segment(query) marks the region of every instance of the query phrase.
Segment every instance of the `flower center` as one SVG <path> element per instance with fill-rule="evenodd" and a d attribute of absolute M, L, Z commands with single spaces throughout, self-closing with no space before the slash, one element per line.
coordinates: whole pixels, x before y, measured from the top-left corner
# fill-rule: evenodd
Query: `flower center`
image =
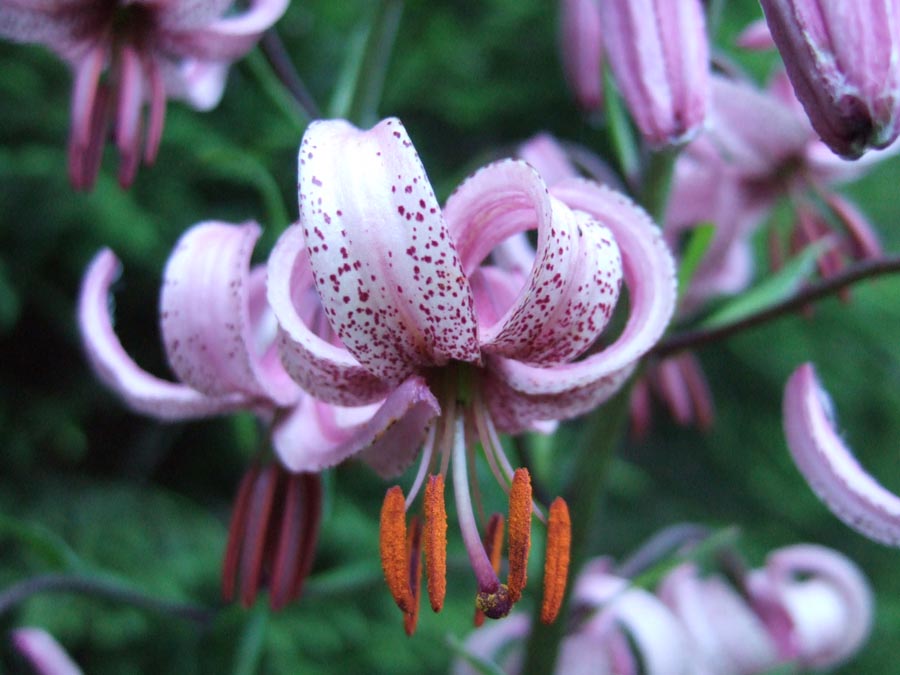
<path fill-rule="evenodd" d="M 569 559 L 570 527 L 568 508 L 560 497 L 552 503 L 547 517 L 533 504 L 530 474 L 526 468 L 513 469 L 504 452 L 496 428 L 481 395 L 481 370 L 468 364 L 454 363 L 431 372 L 429 382 L 441 401 L 442 413 L 429 431 L 423 449 L 420 468 L 407 498 L 398 485 L 388 489 L 381 512 L 381 559 L 387 585 L 405 617 L 405 630 L 410 636 L 416 628 L 420 595 L 421 555 L 424 547 L 428 597 L 435 613 L 442 609 L 446 591 L 447 518 L 444 497 L 445 480 L 452 460 L 452 482 L 459 527 L 477 583 L 475 624 L 480 626 L 485 618 L 503 618 L 520 598 L 526 585 L 532 513 L 548 525 L 544 578 L 543 620 L 548 623 L 556 619 L 564 596 Z M 508 495 L 508 574 L 506 584 L 499 580 L 505 517 L 499 514 L 484 518 L 474 464 L 475 451 L 479 445 L 497 482 Z M 407 529 L 406 513 L 425 482 L 423 503 L 424 523 L 415 515 Z M 483 525 L 484 537 L 479 533 L 479 518 Z"/>

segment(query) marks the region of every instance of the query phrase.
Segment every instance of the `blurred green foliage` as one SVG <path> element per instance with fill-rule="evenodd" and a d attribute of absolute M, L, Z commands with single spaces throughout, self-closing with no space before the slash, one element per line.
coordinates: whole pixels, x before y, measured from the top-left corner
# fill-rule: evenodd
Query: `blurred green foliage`
<path fill-rule="evenodd" d="M 0 419 L 4 443 L 0 458 L 0 588 L 34 575 L 79 567 L 120 581 L 155 597 L 221 609 L 214 623 L 204 626 L 100 599 L 60 594 L 39 595 L 0 618 L 0 631 L 31 623 L 50 629 L 90 673 L 442 672 L 455 654 L 448 644 L 467 635 L 471 623 L 473 582 L 452 526 L 449 599 L 441 616 L 423 611 L 415 638 L 403 635 L 402 620 L 380 578 L 376 515 L 386 486 L 372 473 L 352 464 L 338 468 L 328 483 L 328 503 L 315 568 L 304 599 L 275 616 L 262 603 L 250 611 L 220 606 L 218 580 L 231 498 L 251 456 L 265 450 L 265 438 L 248 415 L 187 425 L 164 425 L 130 414 L 96 382 L 83 361 L 74 320 L 74 303 L 83 269 L 97 250 L 110 246 L 124 262 L 116 297 L 117 330 L 130 353 L 149 370 L 166 375 L 155 308 L 162 266 L 179 233 L 200 219 L 259 220 L 266 228 L 257 253 L 261 262 L 283 228 L 296 216 L 295 155 L 304 124 L 277 105 L 251 61 L 233 67 L 222 105 L 205 115 L 171 103 L 158 163 L 141 171 L 132 190 L 122 192 L 114 179 L 115 158 L 109 149 L 94 192 L 79 195 L 70 188 L 65 175 L 70 79 L 66 66 L 42 48 L 2 43 L 0 49 Z M 857 287 L 850 303 L 825 300 L 808 316 L 790 317 L 705 349 L 699 354 L 715 395 L 718 422 L 708 435 L 677 428 L 658 415 L 654 433 L 642 442 L 625 440 L 610 473 L 604 518 L 593 538 L 595 553 L 623 557 L 654 531 L 682 520 L 741 528 L 740 547 L 755 565 L 773 548 L 803 539 L 827 544 L 853 557 L 870 576 L 879 601 L 873 640 L 846 673 L 897 673 L 896 640 L 900 630 L 900 577 L 895 572 L 899 553 L 871 543 L 838 523 L 812 494 L 790 462 L 781 431 L 780 395 L 788 374 L 803 360 L 815 361 L 860 460 L 889 487 L 900 490 L 895 441 L 900 437 L 900 279 L 881 279 Z M 543 0 L 409 1 L 404 10 L 378 113 L 402 118 L 442 199 L 473 168 L 542 129 L 605 150 L 605 138 L 581 117 L 567 94 L 559 65 L 555 3 Z M 296 0 L 277 27 L 295 65 L 323 110 L 348 64 L 347 46 L 364 34 L 371 0 Z M 900 164 L 892 159 L 847 191 L 880 227 L 887 250 L 900 251 L 900 205 L 893 197 Z M 717 34 L 722 53 L 762 79 L 774 64 L 772 56 L 741 55 L 727 47 L 745 22 L 760 15 L 755 2 L 727 3 Z M 553 491 L 565 444 L 535 441 L 531 459 L 539 483 Z M 4 646 L 0 666 L 22 665 Z M 560 433 L 561 440 L 578 431 L 577 420 Z"/>

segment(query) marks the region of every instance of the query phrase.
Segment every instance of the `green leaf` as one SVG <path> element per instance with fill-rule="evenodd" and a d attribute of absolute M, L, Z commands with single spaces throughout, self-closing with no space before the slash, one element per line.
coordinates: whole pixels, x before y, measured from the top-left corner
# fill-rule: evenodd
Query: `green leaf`
<path fill-rule="evenodd" d="M 734 547 L 739 539 L 740 533 L 738 527 L 724 527 L 716 531 L 692 548 L 685 555 L 671 555 L 645 571 L 637 575 L 632 581 L 633 586 L 653 590 L 671 570 L 685 562 L 695 562 L 702 568 L 715 567 L 715 558 L 722 549 Z"/>
<path fill-rule="evenodd" d="M 455 654 L 466 661 L 470 666 L 483 675 L 504 675 L 503 671 L 499 666 L 492 662 L 470 652 L 463 643 L 453 635 L 449 634 L 446 637 L 446 643 Z"/>
<path fill-rule="evenodd" d="M 611 73 L 607 67 L 604 71 L 604 109 L 611 139 L 621 173 L 628 179 L 636 177 L 639 171 L 639 155 L 633 129 L 624 108 L 618 91 L 614 83 Z"/>
<path fill-rule="evenodd" d="M 41 558 L 53 569 L 73 571 L 86 569 L 87 565 L 78 555 L 59 535 L 42 525 L 17 519 L 0 513 L 0 537 L 6 537 L 14 539 Z"/>
<path fill-rule="evenodd" d="M 683 295 L 689 287 L 699 265 L 712 243 L 716 229 L 714 223 L 702 223 L 691 231 L 689 238 L 681 256 L 681 260 L 678 271 L 678 281 L 679 297 L 683 297 Z"/>
<path fill-rule="evenodd" d="M 803 282 L 807 280 L 814 271 L 816 260 L 825 248 L 831 245 L 831 240 L 822 240 L 807 247 L 797 256 L 789 261 L 782 270 L 736 298 L 714 313 L 702 323 L 703 327 L 710 328 L 732 323 L 781 301 L 793 294 Z"/>
<path fill-rule="evenodd" d="M 269 613 L 266 606 L 266 602 L 263 597 L 256 605 L 250 615 L 240 639 L 235 660 L 234 675 L 252 675 L 257 672 L 262 655 L 269 618 Z"/>

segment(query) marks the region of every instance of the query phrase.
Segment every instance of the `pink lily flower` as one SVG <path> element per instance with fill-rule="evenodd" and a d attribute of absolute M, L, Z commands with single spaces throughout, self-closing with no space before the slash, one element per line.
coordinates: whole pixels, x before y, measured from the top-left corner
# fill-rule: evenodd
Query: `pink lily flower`
<path fill-rule="evenodd" d="M 900 9 L 894 0 L 864 0 L 849 3 L 802 0 L 760 0 L 773 40 L 781 54 L 793 87 L 817 133 L 835 153 L 850 158 L 859 157 L 869 146 L 883 148 L 891 144 L 900 133 L 898 118 L 900 114 Z"/>
<path fill-rule="evenodd" d="M 563 640 L 554 672 L 629 675 L 751 675 L 769 672 L 780 665 L 795 664 L 801 668 L 831 668 L 848 660 L 862 647 L 872 629 L 873 595 L 865 577 L 853 563 L 838 552 L 817 545 L 801 544 L 778 549 L 768 556 L 765 566 L 745 573 L 738 590 L 728 578 L 717 574 L 702 577 L 697 567 L 689 562 L 673 569 L 653 592 L 631 586 L 629 580 L 612 573 L 609 559 L 591 560 L 579 576 L 573 593 L 571 629 Z M 515 674 L 522 670 L 522 645 L 532 629 L 527 615 L 513 615 L 507 622 L 474 632 L 465 642 L 467 652 L 488 661 L 497 661 L 506 673 Z M 461 659 L 453 665 L 453 675 L 472 675 L 477 671 Z"/>
<path fill-rule="evenodd" d="M 784 428 L 789 449 L 798 468 L 815 493 L 835 515 L 847 525 L 873 540 L 892 546 L 900 546 L 900 498 L 885 488 L 861 466 L 835 430 L 831 402 L 818 380 L 813 365 L 808 363 L 799 367 L 789 379 L 785 389 L 783 409 Z"/>
<path fill-rule="evenodd" d="M 484 167 L 459 186 L 442 211 L 411 141 L 399 120 L 389 119 L 364 132 L 342 121 L 314 122 L 305 133 L 299 156 L 300 222 L 282 235 L 269 261 L 269 299 L 280 326 L 281 355 L 288 372 L 319 401 L 347 406 L 405 398 L 425 387 L 436 406 L 426 415 L 413 415 L 395 422 L 405 442 L 363 450 L 361 455 L 385 475 L 397 475 L 423 448 L 420 471 L 405 501 L 399 487 L 389 489 L 382 512 L 382 561 L 388 583 L 412 630 L 417 616 L 419 549 L 425 547 L 431 607 L 440 609 L 445 587 L 441 574 L 445 538 L 443 480 L 452 456 L 454 493 L 462 536 L 479 587 L 477 607 L 492 619 L 505 615 L 524 587 L 531 505 L 527 471 L 514 472 L 503 451 L 498 432 L 515 433 L 585 413 L 615 394 L 663 331 L 674 307 L 675 285 L 672 258 L 648 217 L 623 196 L 585 180 L 569 180 L 548 189 L 536 171 L 522 161 L 506 160 Z M 495 526 L 483 544 L 474 515 L 467 466 L 479 441 L 496 479 L 510 495 L 510 581 L 501 585 L 495 570 L 500 561 L 484 549 L 499 546 Z M 600 336 L 615 306 L 622 277 L 629 287 L 631 314 L 622 335 L 608 347 L 577 361 Z M 549 531 L 560 536 L 546 548 L 554 557 L 567 547 L 567 510 L 559 499 L 549 508 Z M 407 534 L 404 515 L 429 472 L 423 528 L 416 520 Z M 296 463 L 298 470 L 317 470 L 345 459 L 347 453 L 337 452 Z M 537 249 L 520 258 L 517 234 L 536 229 Z M 565 584 L 565 571 L 550 584 L 551 597 Z M 333 338 L 319 338 L 315 327 L 326 321 Z M 315 312 L 306 303 L 317 296 L 321 305 Z M 498 262 L 486 265 L 493 251 Z"/>
<path fill-rule="evenodd" d="M 670 608 L 687 631 L 697 667 L 692 672 L 714 675 L 747 675 L 767 672 L 780 664 L 795 663 L 802 668 L 824 668 L 836 666 L 850 658 L 864 643 L 871 631 L 873 615 L 873 597 L 867 581 L 857 566 L 836 551 L 812 544 L 801 544 L 780 549 L 769 555 L 763 568 L 752 570 L 740 580 L 744 588 L 737 589 L 720 576 L 701 578 L 695 565 L 683 565 L 670 572 L 657 589 L 657 594 Z"/>
<path fill-rule="evenodd" d="M 101 381 L 124 400 L 131 410 L 164 421 L 188 420 L 244 410 L 254 411 L 271 429 L 271 441 L 282 466 L 252 467 L 238 491 L 224 563 L 223 593 L 228 600 L 238 592 L 243 605 L 252 604 L 264 579 L 269 580 L 271 604 L 277 609 L 299 594 L 303 578 L 308 573 L 318 526 L 321 489 L 312 457 L 352 452 L 355 448 L 384 442 L 388 447 L 403 440 L 387 428 L 400 417 L 431 416 L 438 405 L 429 397 L 401 387 L 402 403 L 392 401 L 378 409 L 346 409 L 317 402 L 292 381 L 279 360 L 275 319 L 266 302 L 266 267 L 250 268 L 250 259 L 261 228 L 254 222 L 235 225 L 207 221 L 193 226 L 181 237 L 166 267 L 160 301 L 162 333 L 168 360 L 179 381 L 171 383 L 145 371 L 130 358 L 114 333 L 109 306 L 109 288 L 120 266 L 111 250 L 100 251 L 89 267 L 82 283 L 78 313 L 79 325 L 89 361 Z M 280 531 L 294 533 L 275 546 Z"/>
<path fill-rule="evenodd" d="M 56 639 L 49 633 L 43 629 L 34 627 L 16 628 L 12 633 L 12 641 L 18 651 L 27 658 L 28 662 L 38 675 L 82 675 L 82 671 Z"/>
<path fill-rule="evenodd" d="M 630 112 L 643 136 L 651 146 L 662 147 L 684 143 L 697 134 L 705 122 L 709 96 L 709 48 L 702 5 L 698 0 L 600 0 L 600 14 L 605 50 L 614 76 Z"/>
<path fill-rule="evenodd" d="M 69 140 L 69 175 L 74 188 L 88 191 L 96 179 L 106 139 L 111 126 L 120 158 L 118 177 L 123 188 L 132 184 L 142 155 L 146 164 L 154 163 L 162 135 L 167 97 L 181 98 L 199 110 L 214 108 L 221 96 L 229 63 L 249 52 L 263 32 L 283 15 L 289 0 L 254 0 L 242 14 L 224 14 L 232 3 L 226 0 L 57 0 L 5 0 L 0 7 L 0 36 L 19 42 L 43 43 L 73 66 L 72 121 Z M 142 109 L 147 102 L 146 132 L 142 132 Z"/>

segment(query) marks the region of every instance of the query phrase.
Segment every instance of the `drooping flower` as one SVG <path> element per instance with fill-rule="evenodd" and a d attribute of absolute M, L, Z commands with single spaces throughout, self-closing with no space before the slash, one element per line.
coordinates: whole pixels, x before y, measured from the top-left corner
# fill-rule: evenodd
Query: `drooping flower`
<path fill-rule="evenodd" d="M 788 447 L 798 468 L 815 493 L 836 516 L 849 526 L 872 539 L 891 546 L 900 547 L 900 498 L 886 489 L 861 466 L 835 430 L 831 402 L 818 380 L 812 364 L 806 363 L 796 370 L 786 385 L 783 406 L 783 418 Z"/>
<path fill-rule="evenodd" d="M 505 616 L 525 585 L 531 511 L 530 480 L 526 470 L 513 471 L 499 440 L 499 432 L 516 433 L 584 413 L 608 399 L 623 385 L 638 361 L 662 334 L 674 306 L 673 261 L 648 217 L 623 196 L 588 181 L 569 180 L 548 189 L 536 171 L 522 161 L 505 160 L 480 169 L 457 189 L 442 212 L 411 141 L 399 120 L 389 119 L 364 132 L 342 121 L 315 122 L 307 129 L 299 154 L 300 222 L 282 235 L 269 261 L 269 299 L 280 326 L 282 360 L 291 376 L 320 401 L 347 406 L 364 405 L 400 395 L 410 382 L 425 383 L 438 403 L 428 415 L 407 416 L 394 424 L 405 442 L 363 450 L 361 455 L 385 475 L 399 474 L 423 448 L 420 471 L 407 498 L 397 486 L 387 492 L 381 518 L 382 561 L 388 585 L 406 617 L 408 632 L 414 628 L 419 600 L 420 550 L 425 549 L 429 596 L 435 610 L 440 609 L 445 588 L 443 577 L 445 530 L 443 484 L 452 456 L 454 493 L 462 535 L 478 585 L 477 607 L 489 617 Z M 498 547 L 503 528 L 495 523 L 481 539 L 472 504 L 469 468 L 479 442 L 498 483 L 510 493 L 508 584 L 499 583 L 499 557 L 488 553 Z M 559 499 L 549 509 L 548 569 L 561 570 L 544 588 L 550 620 L 566 575 L 559 555 L 567 546 L 567 508 Z M 631 314 L 622 334 L 607 348 L 579 359 L 601 334 L 614 309 L 623 275 L 629 290 Z M 407 529 L 405 515 L 427 475 L 424 525 L 416 518 Z M 317 470 L 345 459 L 345 453 L 298 460 L 298 470 Z M 518 234 L 536 229 L 537 249 L 521 250 Z M 328 322 L 333 338 L 318 338 L 316 327 Z M 315 311 L 308 303 L 312 296 L 322 303 Z"/>
<path fill-rule="evenodd" d="M 283 15 L 289 0 L 254 0 L 244 12 L 232 15 L 224 14 L 232 3 L 225 0 L 67 0 L 52 2 L 44 0 L 5 0 L 0 6 L 0 35 L 18 42 L 42 43 L 65 59 L 73 68 L 72 118 L 69 142 L 69 176 L 75 189 L 90 190 L 98 173 L 106 140 L 111 126 L 120 158 L 118 177 L 123 188 L 131 185 L 142 157 L 147 165 L 155 161 L 162 134 L 167 97 L 181 98 L 201 111 L 214 107 L 220 99 L 229 63 L 250 51 L 262 33 Z M 142 122 L 142 109 L 147 102 L 146 122 Z"/>
<path fill-rule="evenodd" d="M 795 92 L 817 133 L 835 153 L 851 158 L 859 157 L 868 147 L 883 148 L 892 143 L 900 133 L 900 9 L 894 0 L 864 0 L 849 3 L 806 0 L 760 0 L 773 39 L 781 54 Z"/>
<path fill-rule="evenodd" d="M 603 30 L 605 52 L 614 76 L 636 125 L 651 146 L 658 147 L 681 144 L 696 135 L 705 122 L 709 96 L 709 47 L 705 27 L 703 8 L 699 0 L 600 0 L 600 17 Z"/>
<path fill-rule="evenodd" d="M 16 628 L 12 633 L 12 641 L 18 651 L 25 657 L 38 675 L 82 675 L 82 671 L 65 650 L 52 635 L 43 629 L 34 627 Z"/>
<path fill-rule="evenodd" d="M 576 580 L 568 632 L 561 645 L 554 673 L 644 674 L 651 675 L 750 675 L 769 672 L 780 665 L 794 664 L 802 668 L 830 668 L 845 662 L 863 646 L 871 630 L 873 614 L 873 595 L 862 572 L 840 553 L 817 545 L 799 544 L 776 550 L 769 555 L 764 567 L 737 574 L 702 574 L 694 563 L 683 563 L 669 572 L 653 593 L 631 585 L 629 580 L 613 571 L 610 559 L 591 560 Z M 505 673 L 521 672 L 521 645 L 531 632 L 528 617 L 516 614 L 508 622 L 475 632 L 465 641 L 466 652 L 478 658 L 499 662 Z M 471 675 L 474 671 L 467 662 L 458 659 L 453 668 L 454 675 Z"/>
<path fill-rule="evenodd" d="M 188 420 L 244 410 L 253 411 L 269 426 L 272 444 L 284 469 L 273 464 L 251 468 L 238 491 L 226 554 L 223 590 L 228 598 L 238 590 L 242 603 L 251 604 L 259 588 L 268 580 L 271 604 L 277 608 L 296 596 L 309 565 L 318 527 L 320 491 L 311 458 L 351 452 L 378 439 L 388 445 L 399 441 L 393 431 L 383 431 L 401 416 L 433 415 L 438 406 L 425 387 L 410 383 L 400 389 L 401 399 L 389 399 L 388 405 L 350 410 L 320 403 L 303 392 L 287 375 L 277 354 L 275 319 L 266 302 L 266 270 L 263 265 L 251 269 L 250 259 L 261 228 L 255 223 L 204 222 L 191 227 L 180 239 L 166 266 L 160 301 L 160 317 L 167 360 L 180 382 L 166 381 L 141 369 L 128 355 L 115 335 L 110 314 L 109 291 L 120 265 L 112 252 L 105 249 L 95 257 L 84 277 L 79 302 L 79 325 L 88 358 L 98 377 L 134 411 L 164 421 Z M 278 531 L 288 531 L 299 538 L 277 546 Z M 276 568 L 278 560 L 287 561 L 287 567 Z M 299 469 L 298 458 L 308 466 Z"/>

